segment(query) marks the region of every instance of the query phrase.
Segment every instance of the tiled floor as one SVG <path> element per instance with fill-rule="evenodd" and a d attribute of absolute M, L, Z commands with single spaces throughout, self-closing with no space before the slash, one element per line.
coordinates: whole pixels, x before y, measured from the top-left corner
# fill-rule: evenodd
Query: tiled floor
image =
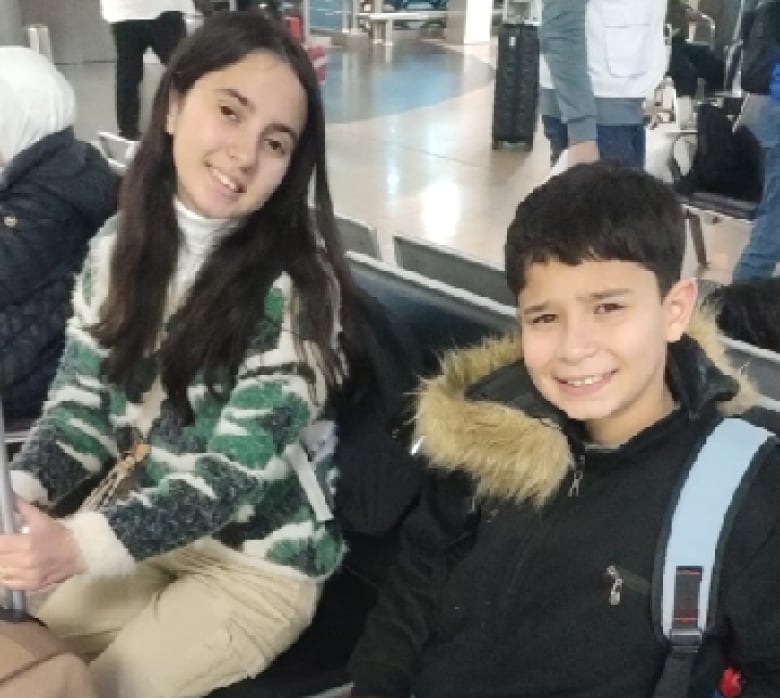
<path fill-rule="evenodd" d="M 328 122 L 330 176 L 337 211 L 377 226 L 385 259 L 392 260 L 391 235 L 399 232 L 449 246 L 500 263 L 505 230 L 520 199 L 547 176 L 549 150 L 543 137 L 538 137 L 530 154 L 520 150 L 491 150 L 492 81 L 495 44 L 455 49 L 437 41 L 401 40 L 391 47 L 364 45 L 330 49 L 330 70 L 323 92 Z M 113 65 L 108 63 L 61 67 L 76 87 L 80 108 L 77 130 L 81 137 L 92 139 L 98 129 L 116 130 L 113 113 Z M 748 234 L 745 226 L 724 225 L 704 229 L 712 265 L 702 276 L 726 281 Z M 144 95 L 148 104 L 161 67 L 148 64 Z M 697 271 L 691 252 L 686 257 L 686 273 Z"/>

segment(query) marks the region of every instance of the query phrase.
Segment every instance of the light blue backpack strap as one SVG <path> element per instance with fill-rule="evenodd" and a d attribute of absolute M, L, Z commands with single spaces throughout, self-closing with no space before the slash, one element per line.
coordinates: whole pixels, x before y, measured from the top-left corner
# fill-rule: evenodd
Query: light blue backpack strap
<path fill-rule="evenodd" d="M 764 444 L 776 438 L 772 433 L 738 418 L 725 418 L 710 434 L 689 470 L 676 502 L 668 531 L 663 568 L 660 618 L 663 634 L 669 638 L 672 632 L 675 600 L 675 589 L 679 571 L 701 568 L 696 626 L 700 638 L 714 618 L 713 610 L 716 604 L 719 562 L 732 519 L 741 498 L 735 496 L 751 470 L 751 465 Z"/>

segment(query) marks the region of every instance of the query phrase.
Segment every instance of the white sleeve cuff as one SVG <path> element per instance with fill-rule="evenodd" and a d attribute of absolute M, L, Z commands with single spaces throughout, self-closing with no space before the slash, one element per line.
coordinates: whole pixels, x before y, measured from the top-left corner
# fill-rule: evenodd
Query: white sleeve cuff
<path fill-rule="evenodd" d="M 132 573 L 136 565 L 136 561 L 117 537 L 104 515 L 98 512 L 79 512 L 62 523 L 72 532 L 80 549 L 86 568 L 84 574 L 91 577 L 120 576 Z"/>
<path fill-rule="evenodd" d="M 16 495 L 30 503 L 45 506 L 49 504 L 48 493 L 39 480 L 29 473 L 21 470 L 10 470 L 11 486 Z"/>

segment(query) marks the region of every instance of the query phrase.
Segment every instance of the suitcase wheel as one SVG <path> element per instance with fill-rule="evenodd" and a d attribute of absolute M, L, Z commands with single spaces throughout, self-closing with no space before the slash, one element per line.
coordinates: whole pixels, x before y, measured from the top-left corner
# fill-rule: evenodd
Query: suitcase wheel
<path fill-rule="evenodd" d="M 521 141 L 510 141 L 495 139 L 492 139 L 491 146 L 492 150 L 498 150 L 506 146 L 508 146 L 514 149 L 521 150 L 525 152 L 531 152 L 533 148 L 533 140 Z"/>

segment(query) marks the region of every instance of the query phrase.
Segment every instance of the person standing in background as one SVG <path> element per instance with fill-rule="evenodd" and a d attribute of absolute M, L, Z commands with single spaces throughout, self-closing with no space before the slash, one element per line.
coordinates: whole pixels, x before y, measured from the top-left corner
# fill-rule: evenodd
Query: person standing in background
<path fill-rule="evenodd" d="M 663 78 L 667 62 L 663 34 L 666 0 L 542 0 L 541 28 L 540 106 L 545 134 L 550 143 L 553 163 L 565 149 L 569 165 L 609 158 L 630 166 L 644 167 L 645 143 L 643 102 Z"/>
<path fill-rule="evenodd" d="M 183 14 L 195 12 L 192 0 L 101 0 L 101 12 L 104 20 L 110 24 L 117 54 L 116 71 L 116 115 L 119 134 L 128 140 L 138 140 L 140 136 L 139 120 L 140 112 L 139 86 L 143 78 L 143 57 L 148 47 L 152 49 L 162 64 L 167 65 L 169 58 L 186 32 Z"/>
<path fill-rule="evenodd" d="M 734 270 L 733 280 L 741 282 L 772 277 L 780 257 L 780 108 L 780 0 L 747 0 L 744 4 L 741 28 L 743 43 L 743 60 L 741 72 L 741 87 L 749 94 L 739 120 L 752 131 L 760 143 L 764 156 L 764 180 L 762 198 L 754 218 L 749 241 Z"/>

